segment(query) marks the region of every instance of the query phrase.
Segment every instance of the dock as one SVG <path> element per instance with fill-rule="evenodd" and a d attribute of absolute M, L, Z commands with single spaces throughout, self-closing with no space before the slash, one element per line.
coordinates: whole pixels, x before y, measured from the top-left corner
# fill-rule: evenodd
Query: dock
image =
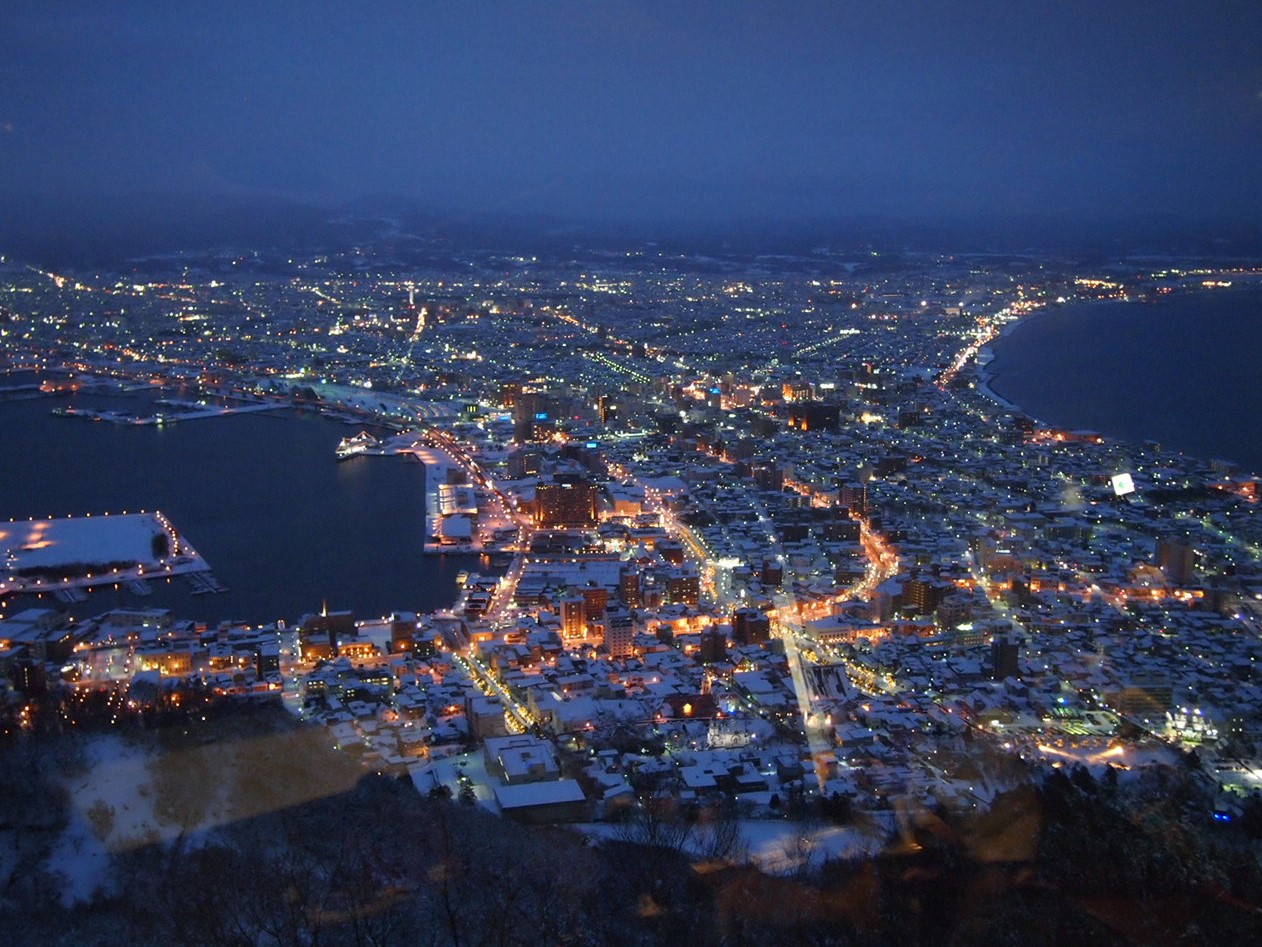
<path fill-rule="evenodd" d="M 192 595 L 224 593 L 228 591 L 227 587 L 223 586 L 212 573 L 205 571 L 187 573 L 186 577 L 192 587 Z"/>
<path fill-rule="evenodd" d="M 105 411 L 67 406 L 54 408 L 51 413 L 58 417 L 77 418 L 126 425 L 146 426 L 171 424 L 182 421 L 239 414 L 273 411 L 287 406 L 277 402 L 252 403 L 233 406 L 200 406 L 193 402 L 179 402 L 168 399 L 155 403 L 176 406 L 178 410 L 169 414 L 138 415 L 119 411 Z"/>

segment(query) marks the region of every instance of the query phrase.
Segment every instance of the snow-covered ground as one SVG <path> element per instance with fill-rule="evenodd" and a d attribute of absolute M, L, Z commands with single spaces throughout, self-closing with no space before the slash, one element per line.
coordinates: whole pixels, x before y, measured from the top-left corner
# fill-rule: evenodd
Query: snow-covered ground
<path fill-rule="evenodd" d="M 191 571 L 205 571 L 208 567 L 195 550 L 180 537 L 178 555 L 156 557 L 153 544 L 155 535 L 166 534 L 169 542 L 173 532 L 169 522 L 158 512 L 0 522 L 0 592 L 81 587 L 130 579 L 153 578 Z M 118 573 L 28 578 L 17 574 L 24 569 L 54 569 L 75 564 L 104 566 L 117 562 L 137 564 Z"/>
<path fill-rule="evenodd" d="M 474 793 L 478 806 L 498 816 L 501 812 L 492 787 L 492 780 L 487 771 L 484 754 L 480 751 L 467 754 L 458 754 L 410 767 L 409 774 L 418 791 L 425 795 L 437 785 L 445 786 L 450 792 L 453 799 L 458 798 L 460 788 L 459 777 L 464 774 L 472 783 Z"/>
<path fill-rule="evenodd" d="M 1086 766 L 1095 778 L 1101 778 L 1108 765 L 1131 770 L 1142 770 L 1161 764 L 1174 767 L 1179 764 L 1181 755 L 1178 750 L 1165 744 L 1149 741 L 1142 744 L 1123 743 L 1115 741 L 1098 740 L 1093 742 L 1065 742 L 1065 745 L 1041 744 L 1035 748 L 1039 758 L 1047 762 L 1069 766 L 1080 764 Z"/>
<path fill-rule="evenodd" d="M 66 880 L 61 899 L 66 906 L 89 901 L 96 891 L 108 889 L 111 852 L 145 843 L 158 836 L 159 826 L 154 810 L 150 765 L 152 757 L 147 750 L 129 745 L 118 736 L 106 735 L 90 742 L 86 749 L 86 773 L 66 780 L 71 796 L 71 817 L 67 828 L 55 844 L 47 868 Z"/>
<path fill-rule="evenodd" d="M 351 760 L 335 756 L 322 731 L 297 730 L 186 742 L 173 750 L 162 750 L 156 742 L 140 745 L 113 734 L 100 735 L 86 742 L 83 766 L 63 780 L 70 795 L 70 822 L 55 843 L 46 867 L 66 880 L 61 899 L 68 905 L 89 901 L 97 891 L 108 891 L 112 854 L 151 844 L 204 844 L 219 827 L 351 789 L 363 772 Z"/>
<path fill-rule="evenodd" d="M 0 547 L 4 548 L 14 571 L 31 567 L 55 567 L 63 563 L 156 562 L 152 547 L 153 535 L 164 531 L 154 514 L 150 513 L 74 517 L 13 522 L 0 527 Z"/>
<path fill-rule="evenodd" d="M 785 820 L 746 820 L 741 822 L 741 832 L 749 848 L 751 859 L 760 869 L 773 874 L 781 874 L 797 870 L 806 862 L 817 867 L 830 858 L 853 858 L 878 852 L 885 843 L 885 832 L 871 831 L 855 826 L 811 825 Z"/>
<path fill-rule="evenodd" d="M 851 858 L 880 851 L 887 836 L 886 828 L 880 825 L 866 826 L 858 824 L 846 826 L 822 825 L 792 821 L 787 819 L 739 819 L 740 832 L 751 862 L 760 869 L 773 874 L 786 874 L 808 866 L 817 867 L 829 858 Z M 623 839 L 626 829 L 617 823 L 581 823 L 568 826 L 596 839 Z M 701 834 L 684 843 L 684 849 L 695 855 L 700 854 L 693 843 L 706 841 Z"/>

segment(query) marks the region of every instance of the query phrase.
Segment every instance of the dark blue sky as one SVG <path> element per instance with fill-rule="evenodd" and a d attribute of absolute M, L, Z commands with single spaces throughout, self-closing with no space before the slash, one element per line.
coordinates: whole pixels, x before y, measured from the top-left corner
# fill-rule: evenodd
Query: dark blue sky
<path fill-rule="evenodd" d="M 0 11 L 0 189 L 28 194 L 106 194 L 139 189 L 252 192 L 340 201 L 376 193 L 401 194 L 455 210 L 547 212 L 576 217 L 714 219 L 734 215 L 791 217 L 861 214 L 931 217 L 1009 214 L 1114 215 L 1155 212 L 1262 219 L 1262 2 L 866 2 L 664 3 L 548 2 L 181 2 L 8 0 Z"/>

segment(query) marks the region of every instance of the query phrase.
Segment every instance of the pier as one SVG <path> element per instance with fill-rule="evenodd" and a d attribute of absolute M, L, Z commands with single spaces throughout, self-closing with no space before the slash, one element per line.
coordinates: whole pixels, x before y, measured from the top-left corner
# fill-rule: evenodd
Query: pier
<path fill-rule="evenodd" d="M 223 586 L 211 572 L 207 571 L 187 573 L 186 577 L 192 588 L 192 595 L 213 594 L 223 593 L 228 591 L 227 587 Z"/>
<path fill-rule="evenodd" d="M 209 572 L 209 565 L 160 512 L 0 521 L 0 551 L 6 559 L 0 574 L 0 594 L 50 593 L 67 604 L 85 601 L 84 589 L 110 585 L 121 585 L 138 595 L 152 594 L 147 581 L 185 574 L 209 591 L 226 591 Z"/>
<path fill-rule="evenodd" d="M 105 411 L 67 406 L 54 408 L 51 413 L 57 417 L 80 418 L 95 421 L 102 421 L 123 425 L 156 426 L 197 419 L 276 410 L 288 406 L 278 402 L 250 403 L 233 406 L 198 405 L 198 403 L 165 399 L 155 403 L 161 405 L 169 405 L 181 409 L 171 414 L 159 413 L 148 415 L 140 415 L 118 411 Z"/>

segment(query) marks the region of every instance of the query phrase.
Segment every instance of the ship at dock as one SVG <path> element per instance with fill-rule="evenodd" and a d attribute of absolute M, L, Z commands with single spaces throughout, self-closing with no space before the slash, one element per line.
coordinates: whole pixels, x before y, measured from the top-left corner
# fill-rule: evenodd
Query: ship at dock
<path fill-rule="evenodd" d="M 335 452 L 337 460 L 341 461 L 379 449 L 382 441 L 366 431 L 361 430 L 358 434 L 341 439 Z"/>

